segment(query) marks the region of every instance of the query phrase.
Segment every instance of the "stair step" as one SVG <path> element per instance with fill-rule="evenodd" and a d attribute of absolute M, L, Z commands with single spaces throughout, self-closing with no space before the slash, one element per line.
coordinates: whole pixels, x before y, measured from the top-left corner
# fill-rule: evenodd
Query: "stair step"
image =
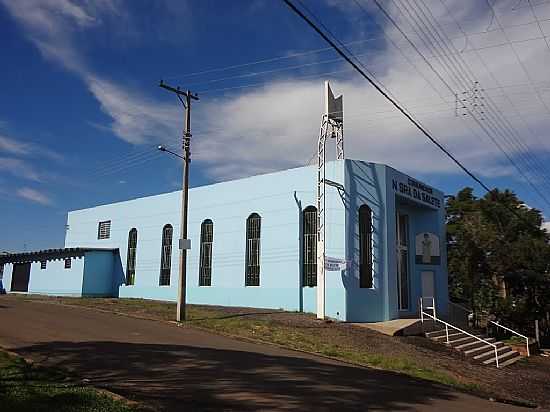
<path fill-rule="evenodd" d="M 494 351 L 493 347 L 478 341 L 475 342 L 479 345 L 475 346 L 473 346 L 473 345 L 466 350 L 462 350 L 465 355 L 472 355 L 478 352 L 485 350 L 489 350 L 490 349 Z M 497 346 L 497 350 L 504 346 L 503 342 L 498 341 L 500 342 L 490 342 Z M 459 347 L 454 347 L 457 348 Z"/>
<path fill-rule="evenodd" d="M 448 337 L 450 338 L 452 337 L 466 336 L 468 336 L 461 332 L 458 332 L 454 333 L 449 333 Z M 447 336 L 446 334 L 442 334 L 444 335 L 437 336 L 430 338 L 433 340 L 439 341 L 440 340 L 446 340 Z"/>
<path fill-rule="evenodd" d="M 503 362 L 499 362 L 499 367 L 505 367 L 510 365 L 522 359 L 522 355 L 521 357 L 518 352 L 518 356 L 513 357 Z"/>
<path fill-rule="evenodd" d="M 517 356 L 519 357 L 521 355 L 516 351 L 512 350 L 498 356 L 499 364 L 500 365 L 501 358 L 502 359 L 506 359 Z M 491 358 L 486 360 L 482 362 L 483 364 L 488 365 L 496 362 L 494 357 Z"/>
<path fill-rule="evenodd" d="M 470 340 L 476 340 L 474 341 L 479 342 L 478 340 L 470 336 L 466 335 L 465 337 L 462 337 L 458 339 L 451 340 L 450 339 L 449 344 L 453 345 L 457 343 L 463 343 Z M 482 336 L 480 335 L 475 335 L 479 338 L 482 338 Z"/>
<path fill-rule="evenodd" d="M 474 340 L 476 341 L 465 343 L 454 347 L 457 349 L 461 350 L 475 347 L 477 345 L 486 346 L 488 346 L 477 340 Z M 495 338 L 487 338 L 483 340 L 493 343 L 495 340 Z"/>
<path fill-rule="evenodd" d="M 440 329 L 442 330 L 438 330 L 425 333 L 425 336 L 429 338 L 435 337 L 436 336 L 440 336 L 441 334 L 445 334 L 445 329 Z"/>
<path fill-rule="evenodd" d="M 477 360 L 481 360 L 485 358 L 487 358 L 491 356 L 494 356 L 495 352 L 493 348 L 486 347 L 486 351 L 477 355 L 473 356 L 473 359 Z M 513 350 L 509 347 L 507 346 L 503 346 L 499 348 L 497 348 L 497 353 L 500 359 L 501 354 L 503 354 L 507 352 Z"/>

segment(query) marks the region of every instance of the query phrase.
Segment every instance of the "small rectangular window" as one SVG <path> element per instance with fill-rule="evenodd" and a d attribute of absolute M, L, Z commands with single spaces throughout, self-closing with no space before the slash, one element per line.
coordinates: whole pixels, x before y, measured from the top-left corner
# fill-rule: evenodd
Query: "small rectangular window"
<path fill-rule="evenodd" d="M 66 260 L 65 258 L 65 263 L 64 265 L 65 269 L 70 269 L 71 267 L 72 261 L 71 263 L 71 258 L 67 258 Z"/>
<path fill-rule="evenodd" d="M 98 238 L 99 240 L 104 239 L 109 239 L 110 237 L 111 221 L 109 220 L 110 221 L 105 221 L 99 222 L 98 227 Z"/>
<path fill-rule="evenodd" d="M 47 266 L 47 262 L 48 261 L 44 260 L 40 262 L 40 266 L 41 270 L 45 270 Z"/>

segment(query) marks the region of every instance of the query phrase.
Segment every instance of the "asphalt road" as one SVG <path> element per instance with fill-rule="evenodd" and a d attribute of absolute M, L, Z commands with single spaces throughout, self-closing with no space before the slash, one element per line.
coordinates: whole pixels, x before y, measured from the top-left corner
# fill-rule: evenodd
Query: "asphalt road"
<path fill-rule="evenodd" d="M 522 408 L 493 402 L 457 392 L 444 386 L 389 372 L 357 367 L 267 345 L 253 344 L 175 325 L 108 314 L 89 309 L 34 302 L 25 302 L 12 296 L 0 296 L 0 345 L 44 364 L 69 368 L 90 381 L 92 385 L 104 387 L 131 399 L 142 401 L 161 410 L 175 411 L 230 410 L 244 411 L 255 410 L 345 411 L 350 410 L 489 411 L 518 411 Z"/>

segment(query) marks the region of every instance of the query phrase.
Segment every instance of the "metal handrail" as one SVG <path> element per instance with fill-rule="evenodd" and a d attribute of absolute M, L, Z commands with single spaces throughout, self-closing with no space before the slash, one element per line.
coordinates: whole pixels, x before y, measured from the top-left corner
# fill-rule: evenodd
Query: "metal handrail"
<path fill-rule="evenodd" d="M 527 355 L 528 357 L 530 356 L 529 343 L 529 339 L 528 337 L 517 332 L 509 328 L 494 321 L 488 321 L 498 326 L 523 338 L 526 340 Z"/>
<path fill-rule="evenodd" d="M 431 297 L 420 297 L 420 304 L 421 322 L 424 323 L 424 316 L 427 316 L 433 319 L 433 320 L 444 324 L 446 328 L 446 339 L 449 344 L 449 336 L 448 331 L 449 327 L 455 330 L 465 334 L 479 341 L 484 343 L 489 346 L 493 347 L 495 353 L 495 357 L 496 367 L 499 368 L 498 354 L 498 350 L 496 345 L 461 329 L 449 323 L 437 318 L 435 314 L 435 298 Z M 422 299 L 426 298 L 432 299 L 432 304 L 434 305 L 430 308 L 433 309 L 434 315 L 430 315 L 429 313 L 423 311 L 423 304 Z"/>

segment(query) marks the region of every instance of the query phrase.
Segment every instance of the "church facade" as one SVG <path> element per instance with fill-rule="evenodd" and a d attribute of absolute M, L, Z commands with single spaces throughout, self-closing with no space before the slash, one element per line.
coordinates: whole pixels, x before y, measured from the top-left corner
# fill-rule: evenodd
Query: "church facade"
<path fill-rule="evenodd" d="M 344 321 L 371 322 L 417 316 L 419 297 L 435 297 L 439 314 L 447 313 L 448 296 L 444 201 L 443 193 L 386 165 L 348 159 L 327 162 L 325 177 L 339 186 L 326 189 L 326 263 L 325 311 L 328 317 Z M 307 166 L 194 188 L 189 193 L 189 237 L 191 244 L 187 261 L 187 295 L 188 303 L 283 309 L 316 313 L 317 286 L 316 232 L 317 228 L 316 192 L 317 166 Z M 65 249 L 13 254 L 0 256 L 4 287 L 9 292 L 86 296 L 108 296 L 175 301 L 177 296 L 181 191 L 173 192 L 68 212 Z M 67 268 L 67 259 L 74 261 Z"/>

